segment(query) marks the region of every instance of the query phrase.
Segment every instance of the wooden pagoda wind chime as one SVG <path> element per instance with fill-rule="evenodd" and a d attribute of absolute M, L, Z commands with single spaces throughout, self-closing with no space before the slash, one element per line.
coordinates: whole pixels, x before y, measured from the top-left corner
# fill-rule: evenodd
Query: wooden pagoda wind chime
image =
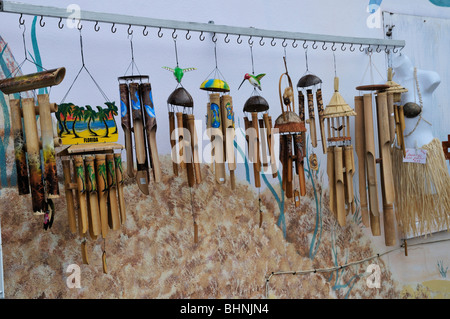
<path fill-rule="evenodd" d="M 323 112 L 323 117 L 326 121 L 327 133 L 327 172 L 329 180 L 330 202 L 330 208 L 336 217 L 340 226 L 345 226 L 347 214 L 350 212 L 355 213 L 355 206 L 353 188 L 353 179 L 355 164 L 354 165 L 353 147 L 351 143 L 350 128 L 350 117 L 356 115 L 355 111 L 347 104 L 342 96 L 339 92 L 339 78 L 335 75 L 334 84 L 334 93 L 330 101 Z"/>
<path fill-rule="evenodd" d="M 55 211 L 52 199 L 59 197 L 59 190 L 56 163 L 55 148 L 61 145 L 61 139 L 54 135 L 53 124 L 51 114 L 57 111 L 56 103 L 49 103 L 49 94 L 38 94 L 37 99 L 37 106 L 34 98 L 17 98 L 10 95 L 11 121 L 11 126 L 14 138 L 14 148 L 19 195 L 29 194 L 31 187 L 32 209 L 34 215 L 44 215 L 44 229 L 51 228 L 54 219 Z M 12 94 L 58 85 L 64 80 L 66 69 L 61 68 L 0 80 L 0 90 L 5 94 Z M 39 115 L 40 131 L 39 133 L 35 116 Z M 43 162 L 41 162 L 41 149 L 43 156 Z"/>
<path fill-rule="evenodd" d="M 124 132 L 127 161 L 127 175 L 131 178 L 135 177 L 138 187 L 143 194 L 148 195 L 150 178 L 149 165 L 152 171 L 153 180 L 157 183 L 161 181 L 161 172 L 156 140 L 157 123 L 152 94 L 152 90 L 148 75 L 133 75 L 136 64 L 134 60 L 134 52 L 132 39 L 130 39 L 131 51 L 131 62 L 124 74 L 126 74 L 131 66 L 133 73 L 129 76 L 125 75 L 118 78 L 119 83 L 121 118 L 121 125 Z M 136 159 L 136 173 L 134 167 L 134 156 Z M 135 157 L 133 153 L 133 144 L 135 147 Z"/>
<path fill-rule="evenodd" d="M 177 84 L 176 88 L 170 95 L 167 100 L 169 119 L 169 126 L 171 149 L 171 156 L 173 167 L 173 172 L 175 176 L 179 176 L 182 171 L 186 170 L 191 199 L 191 205 L 194 228 L 194 243 L 198 243 L 198 225 L 196 217 L 193 207 L 193 200 L 192 187 L 197 184 L 200 184 L 202 180 L 198 144 L 198 140 L 195 125 L 195 118 L 193 112 L 194 102 L 192 97 L 188 91 L 184 88 L 181 82 L 185 72 L 196 70 L 196 68 L 179 68 L 176 40 L 174 37 L 174 41 L 176 60 L 176 68 L 164 67 L 163 68 L 172 72 Z M 178 110 L 181 106 L 182 111 Z"/>
<path fill-rule="evenodd" d="M 392 81 L 392 69 L 388 69 L 388 80 L 387 84 L 358 86 L 356 89 L 360 91 L 375 91 L 376 120 L 373 116 L 373 94 L 369 93 L 355 97 L 355 107 L 357 112 L 356 123 L 356 151 L 358 156 L 359 170 L 359 189 L 363 222 L 367 227 L 370 222 L 372 234 L 376 236 L 381 236 L 380 213 L 376 164 L 380 164 L 381 187 L 384 234 L 386 246 L 395 246 L 396 239 L 394 205 L 395 199 L 395 190 L 392 166 L 392 148 L 397 130 L 397 140 L 402 148 L 404 148 L 403 131 L 398 115 L 404 111 L 400 111 L 396 104 L 401 101 L 401 94 L 408 91 L 404 88 Z M 377 158 L 375 148 L 374 125 L 375 120 L 377 125 L 378 132 L 379 158 Z M 367 193 L 369 199 L 367 203 Z"/>
<path fill-rule="evenodd" d="M 91 113 L 91 108 L 85 110 L 68 103 L 73 106 L 67 110 L 62 102 L 58 107 L 58 112 L 65 122 L 72 126 L 73 131 L 77 130 L 78 134 L 74 137 L 63 139 L 64 144 L 68 146 L 57 154 L 62 161 L 69 227 L 72 233 L 78 233 L 81 238 L 81 248 L 82 260 L 84 264 L 89 264 L 87 241 L 88 233 L 92 240 L 102 237 L 104 246 L 102 255 L 103 272 L 107 274 L 106 253 L 106 239 L 109 229 L 117 231 L 126 220 L 126 208 L 124 196 L 124 177 L 121 157 L 120 153 L 114 153 L 115 149 L 122 150 L 123 146 L 114 142 L 118 140 L 117 128 L 114 124 L 115 106 L 114 102 L 107 102 L 111 108 L 108 114 L 98 106 L 99 113 Z M 109 125 L 105 125 L 105 129 L 93 129 L 88 125 L 88 129 L 82 129 L 86 126 L 77 127 L 76 123 L 88 119 L 92 121 L 99 120 L 103 122 L 111 121 Z M 83 69 L 87 72 L 105 98 L 108 99 L 85 66 L 83 54 L 82 38 L 80 30 L 80 39 L 82 59 L 82 66 L 65 96 L 64 101 Z M 90 134 L 110 136 L 109 142 L 99 142 L 99 138 L 81 138 Z M 67 133 L 61 132 L 62 138 Z"/>
<path fill-rule="evenodd" d="M 227 161 L 230 174 L 231 189 L 235 189 L 235 177 L 234 172 L 236 169 L 235 150 L 234 146 L 235 126 L 232 96 L 229 94 L 230 88 L 217 66 L 217 52 L 216 41 L 214 41 L 215 67 L 204 82 L 201 84 L 200 89 L 208 92 L 209 101 L 207 105 L 206 125 L 208 134 L 211 141 L 211 162 L 214 163 L 214 171 L 216 183 L 223 185 L 226 181 L 225 164 Z"/>
<path fill-rule="evenodd" d="M 304 120 L 302 121 L 299 115 L 295 114 L 295 103 L 293 85 L 287 69 L 286 60 L 283 56 L 286 72 L 281 75 L 279 82 L 279 94 L 282 113 L 276 120 L 274 128 L 280 133 L 280 161 L 283 167 L 282 172 L 282 186 L 287 198 L 294 198 L 295 207 L 300 207 L 300 196 L 306 196 L 306 187 L 304 169 L 304 135 L 306 131 Z M 300 191 L 292 186 L 295 185 L 293 170 L 293 164 L 295 161 L 295 173 L 298 175 Z M 281 93 L 281 85 L 283 77 L 287 78 L 289 86 L 285 88 L 284 93 Z M 284 108 L 286 105 L 286 111 Z"/>
<path fill-rule="evenodd" d="M 244 119 L 246 138 L 248 149 L 249 161 L 253 162 L 254 180 L 255 186 L 259 191 L 261 187 L 261 182 L 260 175 L 263 167 L 269 168 L 269 158 L 273 159 L 274 156 L 272 146 L 272 120 L 268 113 L 269 105 L 266 99 L 259 94 L 257 90 L 262 91 L 261 84 L 261 80 L 265 75 L 265 73 L 255 75 L 254 69 L 252 43 L 250 45 L 252 64 L 252 74 L 246 73 L 238 89 L 239 90 L 243 83 L 247 81 L 252 85 L 253 89 L 251 96 L 245 102 L 243 109 L 245 115 Z M 259 226 L 262 227 L 262 220 L 261 199 L 259 196 L 259 207 L 260 221 Z M 277 172 L 272 165 L 272 174 L 276 178 Z M 273 160 L 272 164 L 276 162 Z"/>

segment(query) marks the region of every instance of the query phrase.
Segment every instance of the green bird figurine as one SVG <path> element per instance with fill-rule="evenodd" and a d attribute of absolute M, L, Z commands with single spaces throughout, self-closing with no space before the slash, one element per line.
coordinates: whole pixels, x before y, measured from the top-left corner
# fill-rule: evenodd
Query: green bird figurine
<path fill-rule="evenodd" d="M 249 81 L 251 85 L 259 89 L 260 90 L 262 90 L 260 80 L 267 74 L 259 74 L 255 76 L 248 73 L 247 72 L 244 76 L 244 78 L 241 83 L 238 89 L 239 90 L 243 83 L 247 80 Z"/>
<path fill-rule="evenodd" d="M 196 70 L 196 68 L 185 68 L 175 67 L 175 69 L 169 67 L 165 67 L 165 65 L 163 68 L 172 72 L 174 76 L 178 83 L 181 83 L 181 81 L 184 75 L 184 73 L 189 71 Z"/>

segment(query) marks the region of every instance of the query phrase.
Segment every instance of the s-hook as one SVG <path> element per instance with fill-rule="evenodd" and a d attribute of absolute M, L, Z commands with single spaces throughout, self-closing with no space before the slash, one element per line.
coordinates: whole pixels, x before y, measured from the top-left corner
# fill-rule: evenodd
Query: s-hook
<path fill-rule="evenodd" d="M 26 24 L 25 23 L 25 20 L 23 20 L 23 14 L 20 14 L 19 20 L 19 24 L 22 25 Z"/>
<path fill-rule="evenodd" d="M 275 46 L 276 44 L 276 42 L 274 40 L 276 39 L 272 38 L 271 42 L 271 46 Z"/>
<path fill-rule="evenodd" d="M 199 36 L 200 41 L 204 41 L 205 39 L 205 35 L 204 37 L 203 32 L 202 30 Z"/>
<path fill-rule="evenodd" d="M 45 22 L 43 21 L 43 17 L 41 14 L 40 22 L 39 23 L 41 27 L 44 27 L 45 26 Z"/>
<path fill-rule="evenodd" d="M 158 33 L 158 37 L 161 38 L 163 37 L 163 33 L 161 32 L 162 30 L 160 26 Z"/>
<path fill-rule="evenodd" d="M 130 23 L 127 31 L 128 35 L 132 36 L 131 35 L 133 34 L 133 30 L 131 30 L 131 25 Z"/>
<path fill-rule="evenodd" d="M 229 37 L 228 39 L 229 34 L 227 33 L 224 39 L 225 44 L 226 43 L 229 43 L 230 41 Z"/>
<path fill-rule="evenodd" d="M 98 25 L 99 22 L 97 20 L 94 26 L 94 29 L 97 33 L 100 29 L 100 27 Z"/>
<path fill-rule="evenodd" d="M 190 30 L 188 30 L 185 36 L 187 40 L 190 40 L 191 39 L 191 35 L 189 34 L 190 32 Z"/>
<path fill-rule="evenodd" d="M 147 36 L 148 35 L 148 31 L 146 31 L 147 27 L 148 26 L 144 26 L 143 33 L 144 36 Z"/>
<path fill-rule="evenodd" d="M 58 25 L 59 29 L 63 29 L 64 25 L 63 23 L 62 25 L 62 17 L 61 17 L 58 23 Z"/>
<path fill-rule="evenodd" d="M 264 43 L 263 38 L 262 36 L 259 42 L 260 46 L 264 46 L 265 42 Z"/>
<path fill-rule="evenodd" d="M 111 27 L 111 31 L 112 33 L 116 33 L 117 29 L 116 27 L 115 29 L 115 23 L 113 23 Z"/>

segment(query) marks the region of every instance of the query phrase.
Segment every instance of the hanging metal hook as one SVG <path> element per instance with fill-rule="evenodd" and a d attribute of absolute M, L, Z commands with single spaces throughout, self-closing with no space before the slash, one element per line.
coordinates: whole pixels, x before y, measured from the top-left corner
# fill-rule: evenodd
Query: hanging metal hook
<path fill-rule="evenodd" d="M 83 26 L 81 24 L 81 20 L 78 20 L 77 28 L 80 32 Z"/>
<path fill-rule="evenodd" d="M 323 51 L 324 50 L 327 50 L 329 48 L 325 46 L 326 42 L 324 42 L 322 46 Z"/>
<path fill-rule="evenodd" d="M 252 36 L 250 36 L 248 40 L 248 44 L 251 46 L 252 46 L 254 42 L 252 40 Z"/>
<path fill-rule="evenodd" d="M 161 38 L 163 37 L 163 33 L 160 31 L 162 30 L 160 26 L 158 33 L 158 37 Z"/>
<path fill-rule="evenodd" d="M 260 46 L 264 46 L 265 44 L 264 40 L 263 42 L 263 38 L 262 36 L 259 42 Z"/>
<path fill-rule="evenodd" d="M 173 39 L 177 39 L 176 30 L 175 28 L 172 33 L 172 37 Z"/>
<path fill-rule="evenodd" d="M 359 52 L 364 52 L 363 45 L 361 44 L 359 50 L 361 51 Z"/>
<path fill-rule="evenodd" d="M 217 39 L 215 31 L 212 37 L 212 40 L 215 44 L 217 41 Z"/>
<path fill-rule="evenodd" d="M 201 33 L 199 37 L 200 41 L 204 41 L 205 37 L 203 34 L 203 31 L 201 31 Z"/>
<path fill-rule="evenodd" d="M 58 25 L 59 29 L 63 29 L 64 25 L 63 23 L 62 25 L 62 17 L 61 17 L 58 23 Z"/>
<path fill-rule="evenodd" d="M 26 24 L 25 23 L 25 20 L 23 20 L 23 14 L 20 14 L 19 20 L 19 24 L 22 25 Z"/>
<path fill-rule="evenodd" d="M 352 43 L 349 50 L 352 52 L 356 51 L 355 50 L 355 48 L 353 48 L 353 43 Z"/>
<path fill-rule="evenodd" d="M 228 39 L 228 35 L 229 36 L 227 32 L 225 39 L 224 37 L 224 41 L 225 43 L 229 43 L 230 41 L 230 39 Z"/>
<path fill-rule="evenodd" d="M 292 47 L 295 48 L 299 47 L 298 46 L 298 44 L 296 44 L 296 41 L 295 38 L 292 44 Z"/>
<path fill-rule="evenodd" d="M 146 31 L 147 27 L 146 25 L 143 30 L 143 35 L 146 36 L 148 35 L 148 31 Z"/>
<path fill-rule="evenodd" d="M 331 49 L 333 52 L 336 51 L 335 44 L 335 42 L 333 42 L 333 44 L 331 48 Z"/>
<path fill-rule="evenodd" d="M 131 25 L 130 23 L 127 31 L 128 35 L 132 35 L 133 34 L 133 30 L 131 30 Z"/>
<path fill-rule="evenodd" d="M 97 20 L 94 26 L 94 29 L 97 33 L 100 29 L 100 27 L 98 25 L 98 21 Z"/>
<path fill-rule="evenodd" d="M 387 45 L 386 47 L 385 45 L 385 50 L 384 50 L 386 54 L 389 54 L 390 52 Z"/>
<path fill-rule="evenodd" d="M 397 53 L 398 51 L 398 50 L 394 45 L 393 51 L 392 49 L 393 53 Z"/>
<path fill-rule="evenodd" d="M 271 43 L 272 46 L 275 46 L 276 44 L 276 42 L 274 42 L 274 38 L 272 38 Z"/>
<path fill-rule="evenodd" d="M 44 27 L 45 26 L 45 22 L 43 21 L 43 17 L 41 14 L 41 18 L 39 23 L 41 27 Z"/>
<path fill-rule="evenodd" d="M 242 39 L 240 39 L 241 35 L 239 35 L 236 41 L 237 41 L 238 44 L 241 44 L 242 43 Z"/>
<path fill-rule="evenodd" d="M 304 45 L 302 45 L 305 50 L 308 48 L 307 42 L 305 39 L 303 44 Z"/>
<path fill-rule="evenodd" d="M 285 47 L 287 46 L 286 39 L 283 39 L 282 46 Z"/>
<path fill-rule="evenodd" d="M 367 49 L 367 50 L 369 53 L 373 53 L 373 48 L 372 50 L 371 45 L 369 45 Z"/>
<path fill-rule="evenodd" d="M 342 52 L 343 51 L 346 51 L 347 47 L 346 49 L 345 44 L 344 42 L 341 47 Z"/>
<path fill-rule="evenodd" d="M 116 33 L 117 29 L 116 27 L 115 29 L 115 23 L 113 23 L 111 27 L 111 31 L 112 33 Z"/>
<path fill-rule="evenodd" d="M 381 52 L 380 45 L 378 45 L 376 49 L 376 52 L 379 53 Z"/>
<path fill-rule="evenodd" d="M 190 30 L 188 30 L 185 36 L 187 40 L 190 40 L 191 39 L 191 35 L 189 34 L 190 32 Z"/>
<path fill-rule="evenodd" d="M 312 46 L 313 49 L 317 49 L 318 48 L 318 44 L 317 46 L 316 42 L 315 40 Z"/>

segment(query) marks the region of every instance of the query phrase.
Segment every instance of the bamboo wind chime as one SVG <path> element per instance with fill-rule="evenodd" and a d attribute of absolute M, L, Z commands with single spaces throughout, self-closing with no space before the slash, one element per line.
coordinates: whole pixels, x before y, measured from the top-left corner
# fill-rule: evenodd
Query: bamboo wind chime
<path fill-rule="evenodd" d="M 193 200 L 192 187 L 201 183 L 202 179 L 201 174 L 198 140 L 193 111 L 194 103 L 193 99 L 189 92 L 184 88 L 181 81 L 185 73 L 196 69 L 194 68 L 179 68 L 176 40 L 174 39 L 176 62 L 176 68 L 162 67 L 172 72 L 177 84 L 175 89 L 170 95 L 167 100 L 169 119 L 169 128 L 171 148 L 171 156 L 174 175 L 178 176 L 182 171 L 186 170 L 187 178 L 190 192 L 192 213 L 194 228 L 194 243 L 198 244 L 198 226 L 193 207 Z M 182 111 L 178 110 L 181 106 Z"/>
<path fill-rule="evenodd" d="M 214 171 L 216 183 L 223 185 L 226 181 L 225 164 L 227 161 L 230 174 L 231 189 L 235 189 L 235 177 L 234 172 L 236 169 L 235 150 L 234 146 L 235 130 L 234 114 L 232 96 L 229 94 L 230 88 L 217 66 L 217 55 L 216 42 L 214 42 L 214 49 L 216 65 L 214 69 L 208 76 L 206 80 L 201 84 L 200 89 L 208 92 L 208 97 L 206 121 L 207 133 L 209 135 L 211 143 L 211 162 L 214 163 Z"/>
<path fill-rule="evenodd" d="M 380 172 L 383 209 L 383 221 L 385 241 L 386 246 L 394 246 L 396 242 L 395 217 L 394 211 L 395 193 L 392 158 L 392 146 L 395 136 L 393 112 L 397 103 L 401 101 L 401 93 L 408 91 L 392 81 L 392 70 L 388 69 L 388 80 L 387 84 L 358 86 L 356 89 L 360 91 L 375 91 L 376 120 L 373 115 L 373 94 L 369 93 L 355 97 L 355 108 L 357 112 L 356 123 L 356 144 L 359 167 L 359 186 L 363 224 L 370 226 L 373 236 L 381 236 L 381 231 L 379 202 L 376 164 L 380 164 Z M 379 153 L 380 158 L 376 158 L 374 130 L 374 121 L 377 121 Z M 397 131 L 398 142 L 402 143 L 403 131 Z M 367 192 L 369 197 L 369 203 L 367 203 Z"/>
<path fill-rule="evenodd" d="M 32 209 L 34 215 L 44 215 L 44 229 L 51 228 L 55 213 L 52 198 L 59 198 L 59 190 L 56 164 L 55 147 L 61 146 L 61 139 L 54 135 L 53 124 L 51 114 L 57 111 L 56 103 L 49 103 L 49 94 L 39 94 L 36 99 L 38 104 L 36 107 L 34 98 L 17 98 L 10 95 L 11 125 L 14 138 L 14 146 L 19 195 L 29 194 L 31 187 Z M 57 85 L 61 83 L 65 76 L 65 67 L 56 69 L 0 80 L 0 90 L 5 94 L 13 94 Z M 39 114 L 40 133 L 38 130 L 36 118 Z M 43 156 L 43 162 L 41 162 L 41 149 Z"/>
<path fill-rule="evenodd" d="M 339 78 L 335 75 L 334 84 L 334 93 L 330 101 L 323 112 L 323 117 L 326 121 L 327 133 L 328 136 L 327 141 L 328 146 L 327 151 L 327 172 L 329 180 L 330 204 L 330 208 L 336 217 L 340 226 L 345 226 L 348 212 L 354 213 L 356 209 L 354 200 L 353 183 L 354 168 L 355 168 L 353 152 L 353 145 L 351 144 L 350 125 L 350 116 L 356 116 L 355 111 L 347 104 L 342 96 L 339 92 Z"/>
<path fill-rule="evenodd" d="M 280 161 L 283 167 L 282 174 L 282 186 L 287 198 L 294 198 L 295 207 L 300 207 L 300 196 L 306 196 L 306 187 L 304 171 L 304 135 L 306 131 L 304 123 L 301 119 L 295 112 L 295 104 L 292 81 L 288 73 L 285 56 L 284 58 L 286 72 L 281 75 L 279 82 L 279 94 L 282 113 L 277 119 L 274 127 L 280 134 Z M 293 162 L 295 162 L 295 173 L 298 175 L 300 191 L 293 186 L 294 182 L 293 169 Z M 289 86 L 285 88 L 284 93 L 281 93 L 281 84 L 284 76 L 287 78 Z M 286 105 L 286 111 L 284 108 Z"/>

